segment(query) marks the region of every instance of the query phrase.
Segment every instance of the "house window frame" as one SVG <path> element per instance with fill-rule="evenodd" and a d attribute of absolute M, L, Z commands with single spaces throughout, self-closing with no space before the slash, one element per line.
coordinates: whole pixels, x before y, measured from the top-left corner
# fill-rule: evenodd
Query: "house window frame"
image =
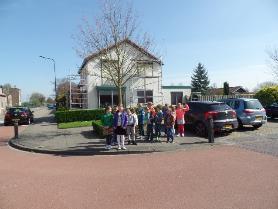
<path fill-rule="evenodd" d="M 154 96 L 154 91 L 150 89 L 137 89 L 136 91 L 137 101 L 138 103 L 142 103 L 153 102 Z M 143 91 L 143 96 L 142 94 L 140 95 L 137 94 L 140 92 L 142 93 Z M 147 95 L 147 91 L 148 92 L 150 93 L 151 91 L 151 95 Z"/>

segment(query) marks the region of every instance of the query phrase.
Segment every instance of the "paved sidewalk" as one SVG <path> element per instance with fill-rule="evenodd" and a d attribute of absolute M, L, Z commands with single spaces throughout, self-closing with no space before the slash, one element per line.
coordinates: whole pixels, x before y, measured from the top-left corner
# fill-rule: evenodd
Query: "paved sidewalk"
<path fill-rule="evenodd" d="M 214 144 L 209 144 L 207 139 L 198 137 L 186 130 L 186 137 L 175 137 L 175 144 L 166 144 L 166 138 L 162 136 L 162 143 L 147 143 L 144 141 L 138 140 L 138 146 L 131 145 L 127 146 L 127 150 L 118 151 L 115 146 L 111 151 L 104 150 L 105 140 L 97 137 L 94 133 L 92 127 L 76 128 L 61 130 L 63 129 L 57 129 L 57 124 L 55 123 L 54 116 L 50 111 L 44 108 L 40 108 L 35 111 L 35 123 L 26 128 L 20 135 L 20 139 L 13 139 L 10 141 L 10 145 L 16 148 L 28 151 L 51 154 L 64 155 L 105 155 L 128 154 L 148 153 L 157 152 L 172 151 L 182 149 L 208 148 L 219 145 L 235 145 L 247 149 L 276 156 L 278 156 L 278 120 L 271 121 L 267 124 L 258 130 L 255 130 L 251 127 L 246 127 L 242 130 L 239 130 L 228 135 L 220 135 L 216 136 Z"/>
<path fill-rule="evenodd" d="M 43 115 L 35 121 L 35 124 L 31 125 L 22 132 L 19 139 L 14 139 L 10 140 L 10 145 L 16 148 L 29 151 L 52 154 L 67 154 L 86 155 L 103 154 L 107 155 L 114 154 L 130 154 L 145 153 L 169 151 L 180 149 L 190 149 L 198 147 L 208 147 L 215 146 L 217 143 L 213 145 L 208 143 L 208 140 L 193 136 L 190 132 L 186 137 L 175 137 L 175 143 L 166 143 L 166 138 L 162 136 L 162 142 L 148 143 L 142 140 L 138 140 L 138 145 L 127 145 L 127 150 L 118 151 L 116 145 L 109 151 L 105 150 L 105 140 L 97 137 L 94 133 L 92 127 L 65 129 L 57 129 L 57 124 L 55 123 L 53 114 L 49 114 L 49 110 L 44 117 Z"/>

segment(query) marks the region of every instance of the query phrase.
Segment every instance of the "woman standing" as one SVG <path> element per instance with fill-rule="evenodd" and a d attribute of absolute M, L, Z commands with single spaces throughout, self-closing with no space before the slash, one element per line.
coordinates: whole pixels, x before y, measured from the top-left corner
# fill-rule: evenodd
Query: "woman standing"
<path fill-rule="evenodd" d="M 116 113 L 114 115 L 114 124 L 115 134 L 117 135 L 118 149 L 119 150 L 124 149 L 122 150 L 126 150 L 126 148 L 124 144 L 125 140 L 126 131 L 127 125 L 127 115 L 124 111 L 123 105 L 118 105 L 118 109 Z"/>

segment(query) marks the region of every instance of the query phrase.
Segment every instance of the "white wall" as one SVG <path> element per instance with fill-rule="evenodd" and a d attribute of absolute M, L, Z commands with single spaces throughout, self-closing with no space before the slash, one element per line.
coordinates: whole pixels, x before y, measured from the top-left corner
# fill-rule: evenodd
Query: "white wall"
<path fill-rule="evenodd" d="M 189 97 L 191 94 L 191 89 L 179 88 L 174 88 L 176 89 L 170 88 L 164 88 L 162 89 L 163 93 L 163 99 L 164 97 L 163 102 L 165 104 L 171 104 L 171 92 L 183 92 L 183 97 L 185 96 Z M 184 103 L 184 98 L 183 101 Z"/>
<path fill-rule="evenodd" d="M 131 79 L 126 85 L 126 106 L 133 106 L 137 105 L 138 100 L 137 95 L 137 90 L 153 90 L 153 95 L 154 95 L 153 99 L 155 104 L 161 104 L 163 101 L 162 91 L 161 87 L 162 83 L 161 73 L 162 69 L 160 64 L 155 62 L 152 68 L 147 70 L 147 76 L 157 76 L 157 78 L 145 78 L 139 77 Z M 105 84 L 105 80 L 102 84 L 100 77 L 95 75 L 98 74 L 99 76 L 100 72 L 99 63 L 101 58 L 97 57 L 89 61 L 83 69 L 82 73 L 87 71 L 86 82 L 87 82 L 88 102 L 88 108 L 90 109 L 98 107 L 98 96 L 96 86 L 100 86 Z M 144 55 L 139 57 L 143 60 L 150 60 L 150 58 Z M 134 53 L 141 53 L 141 52 L 133 49 L 129 50 Z M 133 59 L 132 55 L 129 59 Z M 134 46 L 128 46 L 132 48 Z M 113 54 L 113 51 L 110 53 Z M 136 54 L 134 55 L 136 58 Z"/>

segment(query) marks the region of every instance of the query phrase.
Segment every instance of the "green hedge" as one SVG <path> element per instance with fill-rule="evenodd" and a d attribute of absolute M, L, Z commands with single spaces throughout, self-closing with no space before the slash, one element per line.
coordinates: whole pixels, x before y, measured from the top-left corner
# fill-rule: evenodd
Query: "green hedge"
<path fill-rule="evenodd" d="M 94 130 L 97 134 L 99 137 L 104 138 L 103 129 L 102 122 L 99 120 L 95 120 L 97 121 L 93 121 L 92 124 Z"/>
<path fill-rule="evenodd" d="M 85 110 L 81 109 L 83 110 L 75 110 L 61 111 L 57 111 L 55 112 L 55 116 L 57 123 L 62 123 L 80 121 L 84 121 L 99 120 L 104 113 L 105 112 L 104 109 Z"/>
<path fill-rule="evenodd" d="M 267 106 L 270 105 L 275 102 L 278 102 L 278 86 L 274 86 L 270 87 L 266 87 L 260 90 L 255 94 L 255 98 L 259 99 L 263 106 Z"/>

